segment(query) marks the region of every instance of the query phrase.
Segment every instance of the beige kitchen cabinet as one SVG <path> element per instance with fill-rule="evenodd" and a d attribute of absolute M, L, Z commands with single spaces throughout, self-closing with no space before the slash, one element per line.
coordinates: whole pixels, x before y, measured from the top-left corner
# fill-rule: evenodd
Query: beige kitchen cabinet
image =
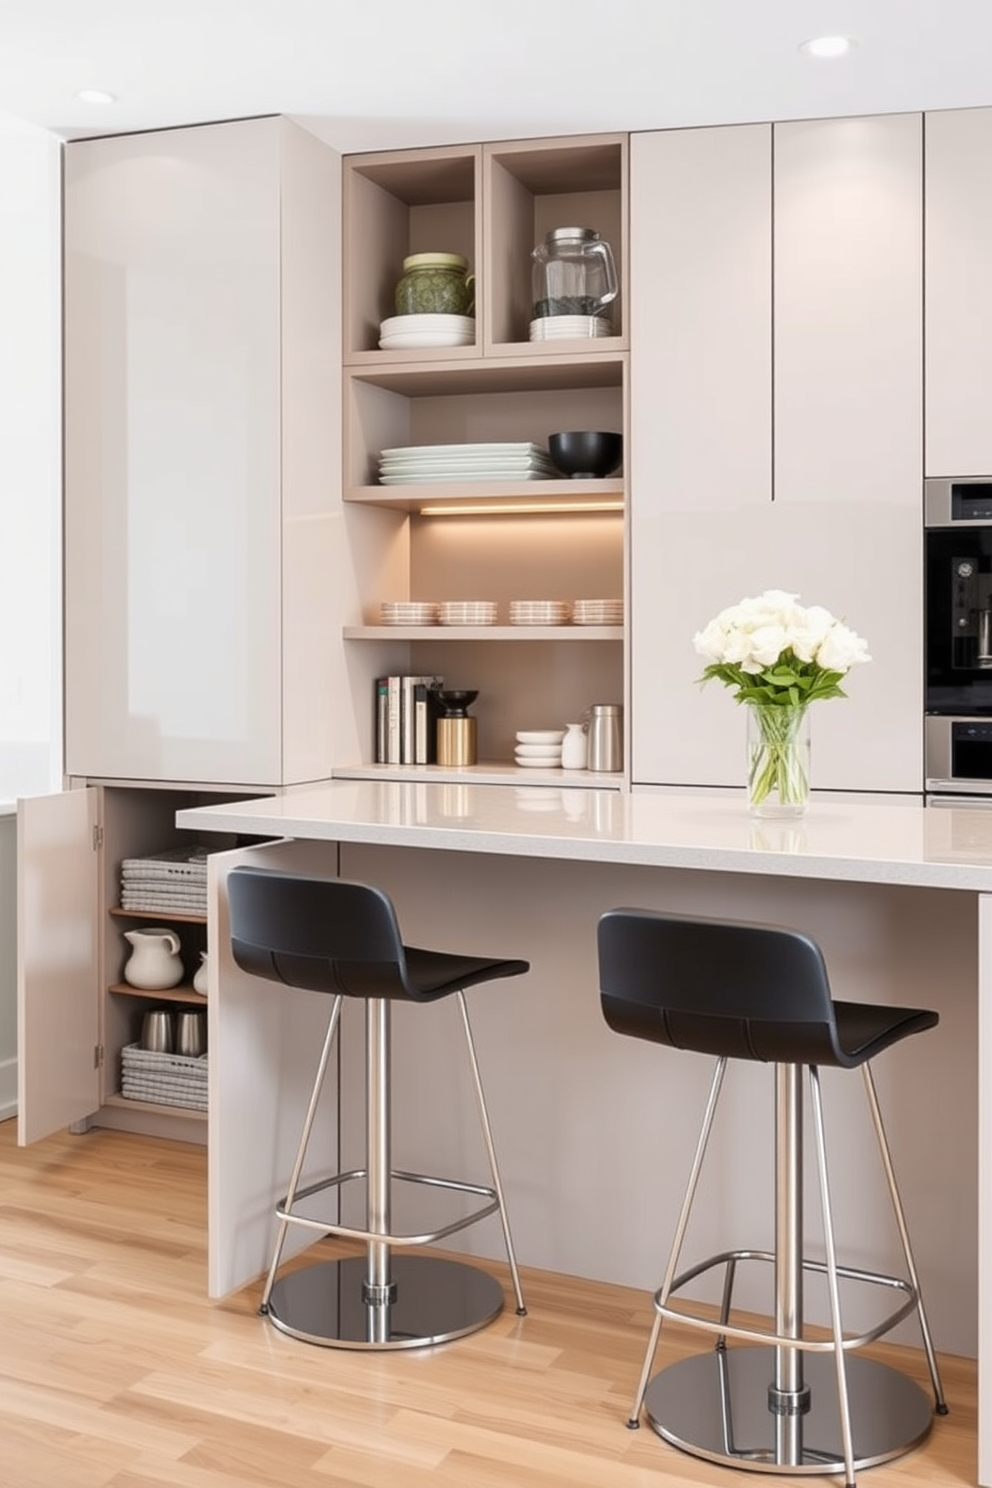
<path fill-rule="evenodd" d="M 338 405 L 340 380 L 340 161 L 333 151 L 287 119 L 260 119 L 72 142 L 65 146 L 65 757 L 67 774 L 88 779 L 285 785 L 329 776 L 335 752 L 350 750 L 353 719 L 337 702 L 346 690 L 339 635 L 349 574 L 342 560 Z"/>
<path fill-rule="evenodd" d="M 935 112 L 925 116 L 926 204 L 925 217 L 926 475 L 939 477 L 992 476 L 992 276 L 989 271 L 989 243 L 992 232 L 992 108 Z"/>
<path fill-rule="evenodd" d="M 668 132 L 636 137 L 632 145 L 631 228 L 631 773 L 634 784 L 739 787 L 744 777 L 744 718 L 719 683 L 700 690 L 692 636 L 719 610 L 765 588 L 781 588 L 828 607 L 867 637 L 875 660 L 850 678 L 850 699 L 813 710 L 814 788 L 913 792 L 922 790 L 922 404 L 921 121 L 918 115 Z"/>
<path fill-rule="evenodd" d="M 205 1143 L 206 1115 L 176 1106 L 132 1100 L 121 1095 L 121 1049 L 139 1039 L 143 1014 L 151 1006 L 206 1006 L 191 983 L 206 941 L 206 916 L 124 913 L 119 909 L 122 859 L 150 854 L 193 839 L 174 825 L 177 809 L 231 799 L 228 793 L 96 785 L 21 801 L 18 810 L 18 1140 L 23 1146 L 65 1126 L 99 1124 Z M 126 985 L 122 971 L 131 951 L 123 933 L 144 924 L 168 925 L 180 935 L 185 973 L 182 985 L 166 992 L 138 993 Z M 222 836 L 205 844 L 212 853 L 234 843 Z"/>
<path fill-rule="evenodd" d="M 356 591 L 344 635 L 358 690 L 352 695 L 356 713 L 369 721 L 355 756 L 337 762 L 335 773 L 384 772 L 373 764 L 372 700 L 375 677 L 399 671 L 443 675 L 448 686 L 478 688 L 479 776 L 536 783 L 536 772 L 512 769 L 513 739 L 517 728 L 565 726 L 595 702 L 625 700 L 624 627 L 521 627 L 508 624 L 511 599 L 620 598 L 625 590 L 625 479 L 488 481 L 396 486 L 378 484 L 379 452 L 396 446 L 523 441 L 543 444 L 558 429 L 627 429 L 627 140 L 617 135 L 517 142 L 346 157 L 344 164 L 344 496 Z M 568 224 L 595 227 L 612 246 L 621 285 L 610 335 L 595 340 L 530 342 L 532 249 L 551 227 Z M 406 254 L 433 250 L 461 253 L 476 276 L 475 342 L 471 346 L 387 352 L 378 348 L 379 324 L 394 313 L 393 294 Z M 495 599 L 500 613 L 494 627 L 383 627 L 379 619 L 383 599 Z"/>

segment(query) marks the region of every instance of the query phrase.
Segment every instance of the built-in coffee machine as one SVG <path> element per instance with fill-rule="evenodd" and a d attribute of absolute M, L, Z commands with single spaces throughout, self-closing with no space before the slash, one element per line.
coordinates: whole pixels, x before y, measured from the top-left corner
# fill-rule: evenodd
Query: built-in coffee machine
<path fill-rule="evenodd" d="M 992 477 L 988 478 L 929 480 L 925 483 L 925 773 L 928 794 L 992 796 Z"/>

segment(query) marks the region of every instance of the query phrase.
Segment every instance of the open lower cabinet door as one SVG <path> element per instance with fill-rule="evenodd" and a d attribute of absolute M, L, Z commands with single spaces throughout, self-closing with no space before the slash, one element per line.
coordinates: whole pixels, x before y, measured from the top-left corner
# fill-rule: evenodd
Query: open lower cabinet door
<path fill-rule="evenodd" d="M 97 792 L 90 788 L 19 801 L 18 813 L 18 1143 L 24 1145 L 90 1116 L 100 1106 L 98 953 Z"/>

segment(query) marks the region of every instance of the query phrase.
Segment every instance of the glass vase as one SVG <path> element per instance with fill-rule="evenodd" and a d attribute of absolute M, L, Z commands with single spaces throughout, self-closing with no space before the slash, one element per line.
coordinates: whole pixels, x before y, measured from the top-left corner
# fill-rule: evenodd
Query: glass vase
<path fill-rule="evenodd" d="M 749 812 L 755 816 L 765 818 L 794 818 L 804 815 L 808 804 L 810 771 L 810 737 L 808 708 L 795 706 L 747 704 L 747 783 Z"/>

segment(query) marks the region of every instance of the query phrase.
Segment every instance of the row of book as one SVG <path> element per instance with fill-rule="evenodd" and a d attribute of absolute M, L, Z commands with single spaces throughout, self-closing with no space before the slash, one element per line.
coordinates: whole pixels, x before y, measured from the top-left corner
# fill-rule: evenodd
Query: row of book
<path fill-rule="evenodd" d="M 375 681 L 375 760 L 381 764 L 430 764 L 436 762 L 436 723 L 440 710 L 437 695 L 445 684 L 441 676 L 393 675 L 379 678 Z"/>

